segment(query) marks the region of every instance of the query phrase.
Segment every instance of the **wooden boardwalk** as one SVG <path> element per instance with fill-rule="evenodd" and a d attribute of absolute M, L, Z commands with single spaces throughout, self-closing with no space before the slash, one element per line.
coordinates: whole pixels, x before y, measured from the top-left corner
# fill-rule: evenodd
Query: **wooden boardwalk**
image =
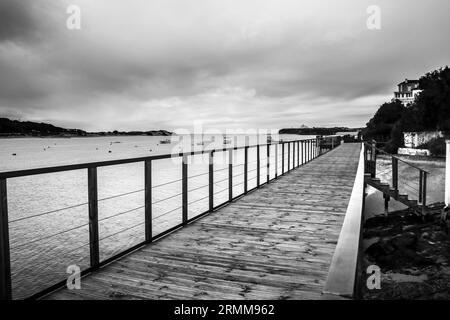
<path fill-rule="evenodd" d="M 318 299 L 322 291 L 350 197 L 357 169 L 361 144 L 344 144 L 322 156 L 249 194 L 229 205 L 185 227 L 114 262 L 82 279 L 82 290 L 62 289 L 44 297 L 48 299 Z"/>

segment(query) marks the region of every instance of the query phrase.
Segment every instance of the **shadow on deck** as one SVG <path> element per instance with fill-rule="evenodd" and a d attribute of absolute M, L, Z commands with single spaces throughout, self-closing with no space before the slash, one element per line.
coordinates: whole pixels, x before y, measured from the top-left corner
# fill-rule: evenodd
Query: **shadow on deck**
<path fill-rule="evenodd" d="M 361 148 L 361 144 L 344 144 L 261 188 L 181 229 L 118 260 L 83 278 L 80 290 L 61 289 L 45 297 L 45 299 L 319 299 L 324 285 L 352 191 Z"/>

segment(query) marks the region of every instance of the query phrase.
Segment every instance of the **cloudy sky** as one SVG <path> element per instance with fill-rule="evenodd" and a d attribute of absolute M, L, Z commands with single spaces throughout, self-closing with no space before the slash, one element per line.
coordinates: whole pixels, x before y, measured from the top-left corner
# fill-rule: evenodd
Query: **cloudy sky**
<path fill-rule="evenodd" d="M 390 100 L 396 84 L 406 78 L 417 78 L 424 73 L 449 64 L 450 44 L 448 39 L 450 0 L 421 1 L 401 0 L 309 0 L 238 0 L 83 0 L 56 1 L 52 0 L 0 0 L 0 116 L 24 120 L 41 121 L 93 131 L 106 130 L 138 130 L 192 128 L 196 120 L 208 128 L 272 128 L 310 126 L 363 126 L 382 102 Z M 81 30 L 69 30 L 66 26 L 67 8 L 71 3 L 81 8 Z M 366 25 L 368 5 L 378 5 L 381 10 L 381 30 L 369 30 Z"/>

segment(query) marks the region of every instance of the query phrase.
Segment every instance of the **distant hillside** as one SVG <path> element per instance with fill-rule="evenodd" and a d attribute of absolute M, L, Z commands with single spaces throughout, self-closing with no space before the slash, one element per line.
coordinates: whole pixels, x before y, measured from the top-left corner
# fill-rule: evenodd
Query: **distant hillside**
<path fill-rule="evenodd" d="M 0 118 L 0 135 L 5 136 L 15 136 L 19 135 L 28 136 L 49 136 L 62 135 L 85 136 L 87 133 L 81 130 L 75 129 L 67 129 L 55 126 L 50 124 L 27 121 L 21 122 L 23 121 L 12 120 L 5 118 Z"/>
<path fill-rule="evenodd" d="M 120 131 L 100 132 L 88 132 L 77 129 L 67 129 L 55 126 L 50 124 L 25 121 L 24 122 L 5 118 L 0 118 L 0 136 L 6 137 L 21 136 L 59 136 L 63 137 L 80 136 L 99 136 L 122 135 L 139 135 L 162 136 L 169 136 L 174 133 L 164 130 L 142 131 L 118 132 Z"/>
<path fill-rule="evenodd" d="M 310 128 L 302 126 L 301 128 L 288 128 L 279 130 L 279 134 L 288 134 L 309 135 L 333 135 L 339 132 L 349 132 L 361 130 L 358 128 L 336 127 L 328 128 L 320 127 L 316 127 Z"/>

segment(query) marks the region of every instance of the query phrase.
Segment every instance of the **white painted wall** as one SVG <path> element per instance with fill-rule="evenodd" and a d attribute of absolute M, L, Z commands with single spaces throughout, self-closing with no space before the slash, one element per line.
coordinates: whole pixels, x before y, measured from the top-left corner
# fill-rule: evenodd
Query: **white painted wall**
<path fill-rule="evenodd" d="M 405 132 L 403 133 L 405 146 L 407 148 L 416 148 L 420 145 L 425 143 L 435 138 L 443 137 L 444 136 L 443 132 L 437 131 L 427 131 L 425 132 Z"/>
<path fill-rule="evenodd" d="M 450 204 L 450 140 L 447 140 L 446 143 L 446 168 L 445 187 L 445 202 L 446 206 L 449 206 Z"/>

